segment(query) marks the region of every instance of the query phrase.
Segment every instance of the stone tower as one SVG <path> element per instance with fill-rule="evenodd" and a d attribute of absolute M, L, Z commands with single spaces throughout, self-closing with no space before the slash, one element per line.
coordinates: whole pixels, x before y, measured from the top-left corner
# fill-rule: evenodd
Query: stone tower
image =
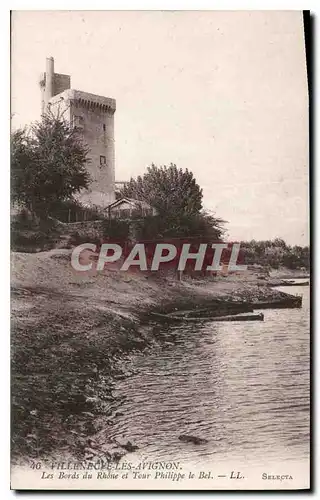
<path fill-rule="evenodd" d="M 42 74 L 40 79 L 41 101 L 41 114 L 49 110 L 56 114 L 61 113 L 77 130 L 79 134 L 90 149 L 89 156 L 90 161 L 87 166 L 91 176 L 92 180 L 88 190 L 82 192 L 79 196 L 79 200 L 85 205 L 97 205 L 104 208 L 115 200 L 115 158 L 114 135 L 114 115 L 116 108 L 116 100 L 77 90 L 71 89 L 71 76 L 54 72 L 54 59 L 51 57 L 46 59 L 46 72 Z"/>

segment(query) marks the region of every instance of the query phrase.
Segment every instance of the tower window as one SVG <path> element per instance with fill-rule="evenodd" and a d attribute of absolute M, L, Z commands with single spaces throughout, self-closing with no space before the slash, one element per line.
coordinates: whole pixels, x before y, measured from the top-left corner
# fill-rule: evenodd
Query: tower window
<path fill-rule="evenodd" d="M 103 124 L 103 129 L 104 133 L 106 130 L 106 126 L 107 125 Z"/>
<path fill-rule="evenodd" d="M 102 166 L 106 165 L 106 157 L 101 155 L 100 156 L 100 166 Z"/>
<path fill-rule="evenodd" d="M 79 130 L 83 130 L 84 128 L 84 120 L 83 116 L 80 116 L 74 115 L 72 119 L 72 121 L 73 127 Z"/>

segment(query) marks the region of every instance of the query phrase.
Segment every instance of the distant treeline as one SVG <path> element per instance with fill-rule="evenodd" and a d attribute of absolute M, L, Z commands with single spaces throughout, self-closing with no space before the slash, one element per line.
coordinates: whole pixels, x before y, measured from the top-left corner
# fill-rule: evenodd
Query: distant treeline
<path fill-rule="evenodd" d="M 276 269 L 283 266 L 291 269 L 310 268 L 310 249 L 308 245 L 303 247 L 297 245 L 293 246 L 287 245 L 285 241 L 279 237 L 273 240 L 264 240 L 262 241 L 252 240 L 248 242 L 241 242 L 242 256 L 246 265 L 258 264 L 264 266 L 269 266 Z"/>

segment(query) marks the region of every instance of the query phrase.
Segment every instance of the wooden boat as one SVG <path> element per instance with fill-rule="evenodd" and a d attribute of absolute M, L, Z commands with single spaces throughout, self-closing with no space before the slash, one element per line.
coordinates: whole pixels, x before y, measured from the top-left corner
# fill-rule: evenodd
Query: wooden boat
<path fill-rule="evenodd" d="M 216 322 L 235 321 L 264 321 L 264 314 L 260 313 L 253 314 L 243 313 L 232 315 L 219 316 L 209 317 L 194 317 L 178 315 L 176 316 L 173 314 L 168 315 L 152 312 L 150 313 L 151 315 L 161 318 L 162 320 L 171 321 L 197 322 L 202 321 Z"/>
<path fill-rule="evenodd" d="M 264 321 L 264 317 L 263 313 L 252 314 L 248 314 L 247 313 L 243 314 L 240 314 L 227 316 L 217 317 L 211 318 L 210 321 L 216 321 L 214 322 L 223 321 Z"/>
<path fill-rule="evenodd" d="M 299 282 L 295 282 L 294 280 L 290 281 L 285 281 L 283 282 L 279 285 L 277 286 L 307 286 L 309 285 L 309 281 Z"/>
<path fill-rule="evenodd" d="M 276 281 L 278 280 L 274 280 L 267 283 L 267 286 L 274 288 L 277 287 L 282 287 L 301 286 L 309 286 L 310 282 L 309 281 L 297 282 L 294 280 L 282 280 Z"/>
<path fill-rule="evenodd" d="M 267 309 L 290 308 L 298 308 L 302 307 L 302 296 L 300 296 L 288 295 L 288 296 L 282 299 L 277 300 L 273 301 L 253 301 L 252 305 L 254 309 Z"/>
<path fill-rule="evenodd" d="M 237 315 L 235 314 L 254 312 L 252 305 L 248 303 L 226 303 L 224 304 L 214 304 L 214 307 L 210 306 L 210 307 L 192 309 L 190 310 L 183 310 L 167 313 L 167 316 L 180 317 L 178 316 L 189 317 L 208 317 L 210 318 L 218 316 Z"/>

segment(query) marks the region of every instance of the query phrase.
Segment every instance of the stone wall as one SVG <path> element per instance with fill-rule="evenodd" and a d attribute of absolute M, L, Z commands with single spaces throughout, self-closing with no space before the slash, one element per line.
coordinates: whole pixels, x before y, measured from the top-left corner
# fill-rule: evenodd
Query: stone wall
<path fill-rule="evenodd" d="M 104 232 L 104 225 L 102 220 L 98 220 L 96 221 L 90 221 L 70 223 L 59 223 L 59 228 L 61 232 L 65 236 L 73 236 L 76 232 L 79 238 L 83 239 L 87 238 L 89 241 L 93 239 L 99 240 L 103 238 Z"/>
<path fill-rule="evenodd" d="M 94 221 L 86 221 L 70 223 L 64 223 L 57 221 L 58 226 L 58 230 L 62 237 L 63 242 L 67 242 L 71 239 L 73 240 L 75 236 L 83 242 L 89 242 L 93 240 L 100 240 L 101 242 L 107 237 L 106 230 L 105 220 L 96 220 Z M 138 229 L 137 228 L 138 220 L 129 221 L 129 238 L 132 242 L 137 240 Z"/>

